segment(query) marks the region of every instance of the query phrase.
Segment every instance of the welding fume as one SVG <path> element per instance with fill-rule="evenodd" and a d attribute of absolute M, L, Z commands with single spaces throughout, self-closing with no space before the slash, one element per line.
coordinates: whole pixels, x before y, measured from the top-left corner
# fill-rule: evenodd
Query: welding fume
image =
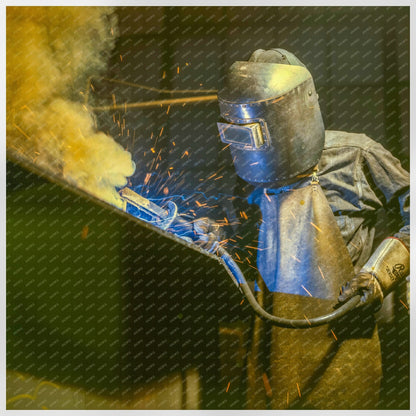
<path fill-rule="evenodd" d="M 6 147 L 8 152 L 31 163 L 100 199 L 120 208 L 123 204 L 116 188 L 127 185 L 127 178 L 134 173 L 135 167 L 130 154 L 109 135 L 97 130 L 96 118 L 85 103 L 87 96 L 85 89 L 89 77 L 97 76 L 106 69 L 108 57 L 114 47 L 118 32 L 116 15 L 113 7 L 22 7 L 7 7 L 7 48 L 6 55 L 7 107 L 6 124 L 7 134 Z"/>

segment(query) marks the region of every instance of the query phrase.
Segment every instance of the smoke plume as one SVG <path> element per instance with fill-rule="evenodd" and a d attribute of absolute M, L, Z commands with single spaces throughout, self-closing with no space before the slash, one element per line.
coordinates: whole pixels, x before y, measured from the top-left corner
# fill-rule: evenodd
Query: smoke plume
<path fill-rule="evenodd" d="M 15 152 L 99 198 L 120 207 L 122 202 L 115 188 L 127 184 L 127 177 L 133 174 L 134 168 L 130 153 L 126 151 L 108 135 L 97 131 L 93 116 L 83 104 L 83 95 L 86 89 L 88 79 L 105 69 L 106 61 L 114 45 L 116 33 L 116 21 L 111 8 L 103 7 L 8 7 L 6 13 L 7 50 L 6 54 L 7 102 L 7 151 Z"/>

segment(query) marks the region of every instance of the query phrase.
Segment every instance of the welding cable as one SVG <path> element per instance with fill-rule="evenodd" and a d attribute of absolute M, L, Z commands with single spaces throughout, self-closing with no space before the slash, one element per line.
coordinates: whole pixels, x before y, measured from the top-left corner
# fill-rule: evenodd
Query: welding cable
<path fill-rule="evenodd" d="M 324 325 L 337 319 L 343 316 L 357 306 L 360 301 L 360 296 L 356 295 L 340 307 L 332 312 L 321 316 L 305 319 L 289 319 L 276 316 L 265 311 L 259 304 L 245 279 L 243 274 L 238 266 L 229 253 L 223 248 L 219 246 L 217 253 L 225 263 L 232 275 L 234 282 L 244 295 L 257 315 L 261 318 L 272 323 L 275 326 L 287 328 L 297 328 L 302 329 Z"/>

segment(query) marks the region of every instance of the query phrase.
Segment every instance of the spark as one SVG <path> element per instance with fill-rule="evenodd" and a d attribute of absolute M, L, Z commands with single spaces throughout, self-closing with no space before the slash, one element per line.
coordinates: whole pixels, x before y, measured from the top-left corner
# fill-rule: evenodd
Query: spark
<path fill-rule="evenodd" d="M 282 96 L 272 101 L 271 104 L 277 103 L 278 102 L 284 99 L 285 97 L 286 96 Z"/>
<path fill-rule="evenodd" d="M 85 225 L 82 230 L 81 234 L 81 238 L 84 240 L 86 239 L 89 233 L 89 226 L 87 225 Z"/>
<path fill-rule="evenodd" d="M 169 104 L 166 112 L 166 114 L 169 114 L 170 108 L 171 107 Z"/>
<path fill-rule="evenodd" d="M 228 148 L 231 144 L 228 144 L 223 148 L 220 150 L 222 151 Z"/>
<path fill-rule="evenodd" d="M 308 293 L 310 297 L 313 297 L 311 293 L 302 285 L 300 286 Z"/>
<path fill-rule="evenodd" d="M 14 123 L 13 122 L 13 126 L 22 134 L 29 140 L 31 140 L 31 137 L 26 134 L 19 126 Z"/>
<path fill-rule="evenodd" d="M 115 109 L 116 107 L 116 99 L 114 94 L 112 94 L 113 106 Z"/>
<path fill-rule="evenodd" d="M 185 156 L 189 156 L 189 154 L 188 150 L 186 150 L 181 157 L 181 159 Z"/>
<path fill-rule="evenodd" d="M 29 111 L 33 116 L 35 116 L 34 112 L 26 105 L 23 105 L 21 108 L 22 110 L 25 109 Z"/>
<path fill-rule="evenodd" d="M 255 162 L 251 164 L 249 165 L 252 166 L 259 164 L 259 162 Z"/>
<path fill-rule="evenodd" d="M 262 376 L 263 381 L 266 392 L 266 394 L 268 397 L 272 397 L 272 391 L 269 380 L 266 373 L 263 373 Z"/>
<path fill-rule="evenodd" d="M 223 240 L 219 241 L 219 245 L 223 247 L 227 245 L 228 241 L 228 239 Z"/>
<path fill-rule="evenodd" d="M 230 387 L 231 381 L 229 381 L 227 386 L 227 390 L 224 391 L 226 392 L 227 394 Z"/>
<path fill-rule="evenodd" d="M 312 222 L 310 222 L 311 225 L 320 232 L 322 232 L 322 230 Z"/>
<path fill-rule="evenodd" d="M 245 299 L 242 299 L 240 303 L 241 306 L 243 304 Z"/>
<path fill-rule="evenodd" d="M 318 264 L 318 268 L 323 279 L 325 280 L 324 274 L 323 273 L 319 265 Z"/>
<path fill-rule="evenodd" d="M 163 125 L 160 131 L 159 136 L 160 138 L 163 133 L 164 127 Z"/>
<path fill-rule="evenodd" d="M 400 301 L 407 310 L 409 310 L 408 306 L 400 299 Z"/>
<path fill-rule="evenodd" d="M 218 180 L 224 177 L 222 176 L 216 178 L 213 180 Z"/>
<path fill-rule="evenodd" d="M 331 332 L 335 340 L 338 341 L 338 340 L 333 330 L 331 328 Z"/>
<path fill-rule="evenodd" d="M 300 388 L 298 383 L 296 383 L 299 397 L 301 397 L 301 393 Z"/>
<path fill-rule="evenodd" d="M 298 259 L 298 258 L 293 255 L 290 256 L 296 261 L 300 263 L 302 262 Z"/>
<path fill-rule="evenodd" d="M 353 243 L 352 242 L 348 243 L 351 244 L 354 248 L 359 249 L 359 247 Z"/>
<path fill-rule="evenodd" d="M 291 209 L 290 211 L 289 209 L 290 213 L 295 220 L 296 218 L 296 217 Z"/>
<path fill-rule="evenodd" d="M 243 211 L 240 211 L 240 216 L 245 219 L 247 220 L 248 218 L 247 214 Z"/>
<path fill-rule="evenodd" d="M 119 55 L 120 59 L 121 63 L 123 60 L 123 58 L 121 54 Z"/>
<path fill-rule="evenodd" d="M 270 203 L 272 202 L 268 194 L 267 193 L 266 189 L 264 189 L 264 194 Z"/>
<path fill-rule="evenodd" d="M 152 175 L 151 173 L 147 173 L 144 180 L 144 183 L 146 186 L 149 181 Z"/>
<path fill-rule="evenodd" d="M 311 327 L 311 323 L 305 314 L 304 317 L 305 319 L 309 324 Z"/>
<path fill-rule="evenodd" d="M 264 250 L 262 249 L 260 249 L 260 248 L 247 245 L 246 244 L 245 248 L 252 249 L 260 251 Z"/>
<path fill-rule="evenodd" d="M 178 75 L 180 71 L 180 67 L 178 65 L 177 69 L 177 73 Z"/>
<path fill-rule="evenodd" d="M 154 148 L 152 148 L 150 149 L 152 153 L 156 153 Z"/>

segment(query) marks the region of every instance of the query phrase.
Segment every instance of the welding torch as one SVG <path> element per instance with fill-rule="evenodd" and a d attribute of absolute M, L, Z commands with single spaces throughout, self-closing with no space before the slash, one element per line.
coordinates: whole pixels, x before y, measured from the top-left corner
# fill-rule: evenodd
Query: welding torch
<path fill-rule="evenodd" d="M 360 296 L 356 295 L 338 308 L 325 315 L 306 319 L 289 319 L 273 315 L 264 310 L 257 301 L 249 285 L 240 269 L 230 254 L 216 241 L 209 245 L 204 241 L 202 247 L 203 249 L 215 254 L 221 259 L 234 283 L 247 300 L 257 315 L 263 319 L 278 327 L 304 329 L 327 324 L 343 316 L 357 306 L 360 301 Z M 123 204 L 123 210 L 127 212 L 129 204 L 136 208 L 140 213 L 138 217 L 157 226 L 162 229 L 170 231 L 189 242 L 192 242 L 200 246 L 202 240 L 200 235 L 196 235 L 192 223 L 181 217 L 178 213 L 177 205 L 173 201 L 169 201 L 165 209 L 130 189 L 126 187 L 119 191 Z"/>

